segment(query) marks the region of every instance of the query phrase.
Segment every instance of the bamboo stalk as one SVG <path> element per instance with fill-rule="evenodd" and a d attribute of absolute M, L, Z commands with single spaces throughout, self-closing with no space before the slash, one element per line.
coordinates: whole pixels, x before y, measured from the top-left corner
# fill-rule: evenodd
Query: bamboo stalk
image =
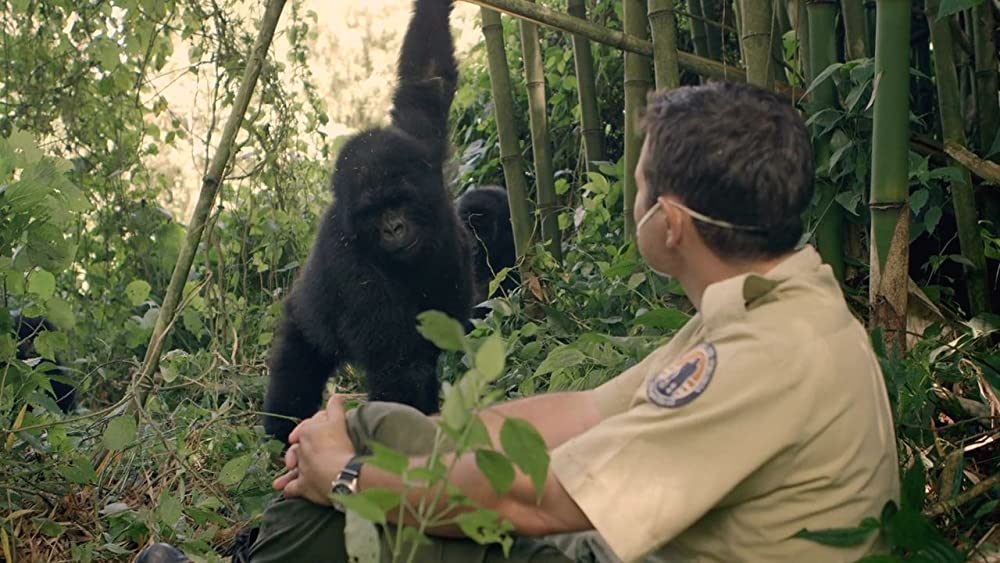
<path fill-rule="evenodd" d="M 843 282 L 845 278 L 844 243 L 845 242 L 844 219 L 841 207 L 836 201 L 836 187 L 829 179 L 829 174 L 817 177 L 817 187 L 820 197 L 819 209 L 824 212 L 816 230 L 816 236 L 818 249 L 825 262 L 830 265 L 838 281 Z M 813 81 L 830 65 L 837 62 L 836 33 L 837 5 L 836 0 L 810 0 L 807 5 L 807 12 L 810 42 L 809 49 L 811 75 L 809 80 Z M 834 108 L 837 104 L 837 96 L 833 79 L 827 78 L 821 85 L 812 84 L 813 91 L 810 104 L 812 114 L 827 108 Z M 816 140 L 817 160 L 827 160 L 831 154 L 827 138 Z"/>
<path fill-rule="evenodd" d="M 149 343 L 138 380 L 136 395 L 138 405 L 143 402 L 145 385 L 157 370 L 163 344 L 177 308 L 208 218 L 223 181 L 225 172 L 230 160 L 234 143 L 249 104 L 286 0 L 270 0 L 261 22 L 261 27 L 247 60 L 246 67 L 229 116 L 201 187 L 195 210 L 189 224 L 184 244 L 181 249 L 164 297 Z"/>
<path fill-rule="evenodd" d="M 589 40 L 579 35 L 572 35 L 575 70 L 578 88 L 578 96 L 581 112 L 581 129 L 588 169 L 596 162 L 605 160 L 603 128 L 597 100 L 596 83 L 592 53 Z M 586 20 L 586 11 L 585 0 L 568 0 L 568 12 L 571 16 Z"/>
<path fill-rule="evenodd" d="M 646 56 L 626 52 L 624 74 L 624 111 L 625 115 L 624 148 L 624 156 L 625 166 L 623 182 L 623 192 L 626 240 L 634 240 L 635 228 L 633 213 L 637 188 L 635 183 L 634 172 L 637 165 L 643 141 L 638 124 L 639 115 L 644 107 L 647 93 L 650 88 L 650 61 Z M 647 36 L 647 12 L 644 0 L 623 0 L 623 26 L 626 34 L 645 40 Z"/>
<path fill-rule="evenodd" d="M 722 60 L 722 51 L 723 35 L 721 25 L 725 22 L 721 22 L 722 16 L 721 4 L 719 0 L 700 0 L 704 22 L 706 25 L 707 57 L 716 60 Z"/>
<path fill-rule="evenodd" d="M 747 69 L 747 82 L 770 89 L 773 85 L 775 64 L 772 60 L 772 45 L 771 41 L 773 12 L 771 0 L 740 0 L 742 45 L 744 62 Z"/>
<path fill-rule="evenodd" d="M 1000 164 L 999 164 L 980 158 L 963 146 L 950 142 L 945 142 L 945 150 L 947 154 L 974 174 L 978 176 L 988 183 L 996 186 L 1000 186 Z"/>
<path fill-rule="evenodd" d="M 866 31 L 865 8 L 862 0 L 840 0 L 845 38 L 845 51 L 848 59 L 853 60 L 870 56 L 870 48 Z"/>
<path fill-rule="evenodd" d="M 959 86 L 954 56 L 954 45 L 949 18 L 938 19 L 939 0 L 926 0 L 926 12 L 932 40 L 942 134 L 945 142 L 966 146 L 966 141 L 959 94 Z M 952 201 L 956 218 L 962 255 L 973 265 L 965 276 L 971 313 L 976 314 L 989 310 L 989 295 L 983 241 L 979 233 L 978 215 L 969 172 L 962 167 L 961 177 L 951 182 Z"/>
<path fill-rule="evenodd" d="M 910 0 L 879 0 L 877 13 L 875 51 L 875 72 L 880 84 L 875 92 L 873 130 L 872 176 L 870 203 L 872 229 L 871 236 L 870 323 L 883 330 L 883 338 L 887 346 L 904 351 L 906 344 L 906 317 L 908 293 L 909 196 L 909 100 Z"/>
<path fill-rule="evenodd" d="M 511 214 L 511 220 L 516 254 L 519 259 L 529 255 L 535 230 L 524 166 L 516 124 L 514 104 L 500 13 L 487 8 L 481 8 L 482 29 L 485 40 L 501 158 Z"/>
<path fill-rule="evenodd" d="M 994 31 L 996 22 L 993 9 L 989 2 L 984 2 L 972 9 L 972 22 L 974 46 L 976 99 L 979 135 L 979 147 L 984 153 L 990 149 L 1000 130 L 1000 105 L 998 105 L 998 86 L 997 55 Z"/>
<path fill-rule="evenodd" d="M 524 71 L 528 94 L 529 117 L 534 165 L 536 194 L 541 226 L 542 239 L 548 250 L 556 259 L 561 261 L 561 235 L 558 223 L 558 210 L 554 184 L 554 177 L 551 146 L 548 127 L 544 69 L 537 25 L 529 21 L 521 20 L 520 25 Z"/>
<path fill-rule="evenodd" d="M 708 26 L 705 20 L 706 18 L 701 0 L 688 0 L 688 10 L 693 16 L 690 21 L 692 46 L 696 55 L 708 58 L 712 58 L 709 53 L 708 40 L 707 36 L 708 30 Z"/>
<path fill-rule="evenodd" d="M 797 37 L 800 69 L 802 75 L 808 77 L 814 75 L 809 64 L 809 30 L 806 0 L 788 0 L 788 10 L 790 19 L 794 13 L 793 22 L 793 26 Z"/>
<path fill-rule="evenodd" d="M 488 8 L 542 25 L 573 34 L 579 35 L 596 42 L 620 49 L 626 52 L 639 54 L 648 57 L 653 57 L 653 46 L 644 33 L 641 37 L 634 37 L 622 32 L 612 30 L 579 18 L 571 16 L 525 0 L 462 0 L 468 3 Z M 745 72 L 741 69 L 689 53 L 678 51 L 678 64 L 683 69 L 705 77 L 720 80 L 745 81 Z"/>
<path fill-rule="evenodd" d="M 648 0 L 648 16 L 653 43 L 654 53 L 653 57 L 656 89 L 673 89 L 679 87 L 680 83 L 676 43 L 676 24 L 673 6 L 673 0 Z"/>

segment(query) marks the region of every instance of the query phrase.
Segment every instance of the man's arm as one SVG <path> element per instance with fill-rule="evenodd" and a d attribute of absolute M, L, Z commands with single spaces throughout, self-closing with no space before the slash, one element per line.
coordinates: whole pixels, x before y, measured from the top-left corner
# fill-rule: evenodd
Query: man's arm
<path fill-rule="evenodd" d="M 528 476 L 519 471 L 515 471 L 515 479 L 509 491 L 502 497 L 497 496 L 490 483 L 477 466 L 474 455 L 468 454 L 457 459 L 447 481 L 460 490 L 478 507 L 493 510 L 512 523 L 516 532 L 521 535 L 534 536 L 591 529 L 592 525 L 565 490 L 550 470 L 540 497 Z M 592 391 L 545 394 L 495 405 L 481 412 L 480 416 L 490 434 L 494 444 L 499 444 L 500 429 L 507 418 L 520 418 L 528 421 L 539 431 L 550 451 L 570 439 L 590 429 L 601 421 L 602 416 Z M 359 482 L 359 489 L 382 488 L 401 491 L 406 488 L 399 477 L 368 465 L 362 472 Z M 437 495 L 437 488 L 409 488 L 407 492 L 409 506 L 417 506 L 436 497 L 442 497 L 435 512 L 439 514 L 446 509 L 447 494 Z M 451 525 L 428 530 L 433 535 L 457 537 L 464 535 L 457 526 Z M 411 467 L 425 466 L 427 458 L 412 458 Z M 398 511 L 390 511 L 389 518 L 395 521 Z M 408 524 L 416 524 L 411 515 L 407 515 Z M 455 459 L 448 456 L 444 464 L 449 465 Z"/>

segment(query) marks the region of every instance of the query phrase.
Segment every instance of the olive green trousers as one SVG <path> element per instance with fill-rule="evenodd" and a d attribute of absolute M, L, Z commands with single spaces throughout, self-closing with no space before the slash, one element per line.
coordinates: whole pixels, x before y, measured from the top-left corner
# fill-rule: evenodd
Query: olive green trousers
<path fill-rule="evenodd" d="M 265 510 L 260 534 L 251 551 L 252 563 L 295 562 L 348 562 L 344 534 L 346 519 L 344 514 L 329 507 L 317 505 L 303 499 L 279 499 Z M 430 542 L 419 547 L 415 561 L 422 563 L 480 563 L 506 561 L 544 563 L 564 563 L 574 561 L 605 561 L 610 559 L 594 555 L 605 551 L 595 531 L 538 538 L 517 537 L 509 557 L 505 558 L 501 548 L 495 544 L 484 546 L 468 539 L 430 538 Z M 409 455 L 430 454 L 436 430 L 435 421 L 415 409 L 397 404 L 372 402 L 348 412 L 347 421 L 350 437 L 358 453 L 369 453 L 368 442 L 375 441 Z M 382 561 L 392 561 L 387 534 L 382 534 L 383 544 Z M 407 561 L 408 548 L 398 560 Z"/>

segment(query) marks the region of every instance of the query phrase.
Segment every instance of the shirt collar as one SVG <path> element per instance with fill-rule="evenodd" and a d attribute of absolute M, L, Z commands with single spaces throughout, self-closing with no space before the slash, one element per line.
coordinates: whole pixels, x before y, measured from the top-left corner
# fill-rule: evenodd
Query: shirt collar
<path fill-rule="evenodd" d="M 767 294 L 781 283 L 793 277 L 815 271 L 822 263 L 820 256 L 811 245 L 807 245 L 778 264 L 765 274 L 748 273 L 732 277 L 712 284 L 705 289 L 702 299 L 700 311 L 705 322 L 713 324 L 723 324 L 737 320 L 745 315 L 747 304 Z"/>

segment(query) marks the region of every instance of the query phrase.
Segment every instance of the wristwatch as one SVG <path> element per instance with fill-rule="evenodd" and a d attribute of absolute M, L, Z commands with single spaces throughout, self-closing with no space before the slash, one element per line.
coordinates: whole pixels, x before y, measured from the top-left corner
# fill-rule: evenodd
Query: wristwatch
<path fill-rule="evenodd" d="M 350 495 L 357 492 L 359 475 L 362 467 L 361 455 L 354 455 L 340 473 L 338 477 L 331 485 L 331 494 Z M 332 506 L 341 512 L 345 512 L 345 508 L 342 504 L 331 498 Z"/>

